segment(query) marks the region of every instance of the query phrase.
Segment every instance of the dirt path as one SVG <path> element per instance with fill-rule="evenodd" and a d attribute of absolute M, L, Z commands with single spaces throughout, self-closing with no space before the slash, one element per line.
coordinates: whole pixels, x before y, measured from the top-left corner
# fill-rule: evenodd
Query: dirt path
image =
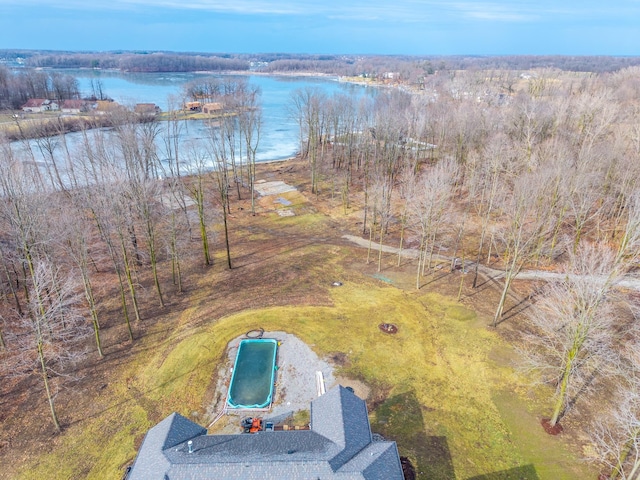
<path fill-rule="evenodd" d="M 560 272 L 556 272 L 535 270 L 523 270 L 515 278 L 519 280 L 542 281 L 562 280 L 568 278 L 578 277 L 577 276 Z M 491 268 L 480 264 L 477 269 L 481 274 L 493 281 L 497 281 L 504 276 L 504 271 Z M 640 279 L 628 276 L 615 283 L 617 286 L 634 290 L 640 291 Z M 363 248 L 369 248 L 369 240 L 364 238 L 352 235 L 343 235 L 344 238 Z M 410 258 L 418 258 L 419 252 L 415 249 L 403 249 L 400 255 Z M 399 254 L 399 248 L 386 245 L 382 245 L 382 252 L 387 253 Z M 434 253 L 433 258 L 437 260 L 451 263 L 454 258 Z M 475 267 L 475 262 L 469 261 L 464 261 L 464 268 L 469 270 Z M 375 242 L 371 242 L 371 249 L 377 252 L 380 250 L 380 244 Z M 595 280 L 603 282 L 607 279 L 602 276 L 590 276 Z"/>

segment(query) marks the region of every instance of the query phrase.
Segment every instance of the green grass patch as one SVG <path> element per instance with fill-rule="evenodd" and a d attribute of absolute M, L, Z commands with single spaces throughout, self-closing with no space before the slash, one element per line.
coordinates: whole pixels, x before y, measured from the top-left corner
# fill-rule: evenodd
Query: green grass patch
<path fill-rule="evenodd" d="M 582 478 L 595 478 L 594 474 L 586 463 L 576 462 L 575 456 L 564 446 L 562 437 L 550 437 L 543 429 L 540 424 L 539 417 L 527 411 L 523 411 L 522 406 L 516 397 L 510 392 L 503 391 L 495 393 L 493 400 L 501 415 L 507 427 L 513 443 L 517 445 L 526 463 L 535 466 L 537 477 L 517 477 L 526 479 L 533 478 L 567 480 Z"/>
<path fill-rule="evenodd" d="M 292 420 L 293 425 L 298 426 L 304 426 L 309 424 L 310 422 L 310 410 L 301 410 L 297 412 L 295 412 L 295 413 Z"/>
<path fill-rule="evenodd" d="M 446 308 L 446 313 L 447 317 L 455 320 L 464 321 L 468 321 L 475 320 L 477 317 L 474 311 L 464 307 L 460 305 L 453 305 Z"/>
<path fill-rule="evenodd" d="M 531 440 L 526 439 L 532 425 L 518 421 L 526 407 L 513 391 L 514 372 L 505 367 L 499 367 L 490 358 L 490 351 L 501 346 L 501 340 L 496 334 L 471 322 L 476 314 L 449 298 L 429 293 L 409 294 L 390 286 L 378 285 L 362 276 L 357 284 L 347 281 L 343 287 L 329 290 L 334 306 L 275 307 L 242 312 L 191 331 L 184 331 L 191 322 L 207 316 L 207 311 L 186 310 L 176 322 L 180 327 L 164 341 L 154 343 L 152 334 L 143 339 L 145 350 L 126 368 L 103 413 L 66 430 L 63 445 L 24 471 L 21 478 L 118 478 L 122 473 L 122 467 L 134 459 L 136 445 L 149 427 L 174 410 L 186 415 L 206 411 L 206 392 L 214 381 L 219 362 L 224 360 L 227 342 L 251 329 L 280 330 L 295 334 L 322 356 L 339 351 L 347 359 L 341 373 L 360 379 L 373 388 L 372 398 L 379 399 L 371 412 L 372 430 L 398 442 L 401 455 L 409 455 L 417 469 L 419 478 L 541 478 L 576 478 L 576 463 L 560 439 L 537 435 Z M 395 323 L 399 330 L 394 336 L 379 332 L 378 323 Z M 564 462 L 554 470 L 547 468 L 550 464 L 545 458 L 553 451 Z M 208 418 L 193 418 L 206 425 Z"/>

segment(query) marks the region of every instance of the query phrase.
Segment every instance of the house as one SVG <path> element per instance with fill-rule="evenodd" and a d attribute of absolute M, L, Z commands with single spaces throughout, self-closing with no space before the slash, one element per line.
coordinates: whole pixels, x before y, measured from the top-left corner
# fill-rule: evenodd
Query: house
<path fill-rule="evenodd" d="M 120 110 L 125 108 L 118 103 L 112 100 L 96 100 L 96 105 L 94 110 L 96 114 L 100 115 L 104 115 L 108 113 L 114 113 Z"/>
<path fill-rule="evenodd" d="M 21 107 L 22 111 L 30 113 L 38 112 L 42 112 L 43 105 L 46 100 L 47 99 L 30 99 Z"/>
<path fill-rule="evenodd" d="M 90 108 L 90 103 L 84 100 L 76 99 L 70 99 L 62 101 L 61 110 L 64 113 L 79 113 L 88 111 Z"/>
<path fill-rule="evenodd" d="M 260 431 L 254 434 L 208 435 L 206 429 L 178 414 L 174 413 L 149 430 L 141 446 L 137 457 L 128 476 L 128 480 L 158 480 L 235 479 L 294 480 L 298 479 L 385 480 L 403 480 L 403 471 L 395 442 L 373 440 L 365 402 L 343 386 L 337 386 L 311 402 L 311 424 L 309 430 L 275 431 Z"/>
<path fill-rule="evenodd" d="M 138 114 L 149 115 L 154 115 L 160 112 L 160 107 L 153 103 L 139 103 L 134 106 L 134 112 Z"/>
<path fill-rule="evenodd" d="M 58 111 L 59 107 L 58 103 L 47 99 L 29 99 L 21 108 L 23 112 L 35 113 L 47 111 Z"/>
<path fill-rule="evenodd" d="M 185 103 L 185 110 L 191 111 L 194 112 L 200 112 L 202 108 L 202 103 L 198 101 L 194 101 L 190 102 Z"/>
<path fill-rule="evenodd" d="M 206 114 L 213 114 L 222 112 L 224 107 L 222 103 L 217 102 L 215 103 L 207 103 L 202 106 L 202 112 Z"/>

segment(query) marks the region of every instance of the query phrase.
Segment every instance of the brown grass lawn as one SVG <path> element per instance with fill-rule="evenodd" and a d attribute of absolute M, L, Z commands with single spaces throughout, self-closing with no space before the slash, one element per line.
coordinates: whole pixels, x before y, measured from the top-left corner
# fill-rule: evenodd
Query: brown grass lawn
<path fill-rule="evenodd" d="M 566 423 L 563 436 L 549 438 L 539 425 L 539 417 L 549 411 L 548 389 L 532 386 L 514 367 L 513 342 L 522 319 L 516 314 L 496 330 L 487 328 L 498 294 L 489 282 L 472 291 L 469 278 L 463 277 L 462 298 L 456 301 L 462 275 L 442 269 L 424 278 L 424 286 L 416 291 L 414 265 L 407 260 L 398 269 L 395 255 L 385 255 L 381 273 L 374 263 L 366 264 L 366 250 L 347 243 L 341 235 L 361 233 L 361 214 L 356 201 L 345 215 L 338 195 L 332 195 L 330 185 L 318 196 L 310 196 L 303 161 L 260 165 L 258 179 L 283 180 L 298 187 L 301 192 L 285 194 L 297 216 L 280 218 L 274 210 L 284 207 L 269 197 L 260 200 L 258 215 L 250 216 L 247 200 L 233 202 L 234 213 L 230 219 L 233 270 L 226 269 L 221 232 L 215 232 L 216 264 L 204 269 L 196 254 L 185 267 L 185 292 L 179 295 L 171 285 L 169 265 L 163 266 L 163 283 L 169 302 L 164 309 L 159 308 L 148 272 L 141 271 L 143 320 L 135 326 L 135 342 L 128 342 L 109 274 L 104 274 L 100 292 L 106 358 L 91 354 L 70 377 L 58 382 L 56 400 L 64 429 L 60 435 L 54 432 L 39 379 L 4 381 L 0 390 L 0 477 L 31 479 L 119 478 L 133 459 L 147 429 L 175 410 L 206 426 L 211 420 L 206 413 L 214 394 L 216 365 L 224 358 L 227 341 L 253 328 L 278 329 L 297 335 L 318 353 L 333 360 L 341 375 L 359 379 L 373 389 L 368 401 L 373 430 L 398 443 L 401 455 L 410 457 L 421 479 L 557 479 L 596 478 L 597 472 L 580 461 L 585 446 L 580 417 Z M 398 335 L 384 335 L 376 326 L 384 321 L 398 324 Z M 341 288 L 330 287 L 334 279 L 345 283 Z M 392 231 L 386 243 L 398 242 Z M 193 248 L 196 253 L 200 243 L 194 239 Z M 519 285 L 520 292 L 526 293 L 527 285 Z"/>

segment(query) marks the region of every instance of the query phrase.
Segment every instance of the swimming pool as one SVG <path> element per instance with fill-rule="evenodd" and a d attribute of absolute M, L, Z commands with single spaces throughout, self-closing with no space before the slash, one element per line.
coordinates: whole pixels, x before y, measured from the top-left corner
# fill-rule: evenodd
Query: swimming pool
<path fill-rule="evenodd" d="M 236 409 L 258 409 L 267 408 L 271 403 L 272 399 L 276 366 L 277 341 L 273 339 L 247 339 L 240 342 L 234 365 L 227 401 L 228 407 Z"/>

